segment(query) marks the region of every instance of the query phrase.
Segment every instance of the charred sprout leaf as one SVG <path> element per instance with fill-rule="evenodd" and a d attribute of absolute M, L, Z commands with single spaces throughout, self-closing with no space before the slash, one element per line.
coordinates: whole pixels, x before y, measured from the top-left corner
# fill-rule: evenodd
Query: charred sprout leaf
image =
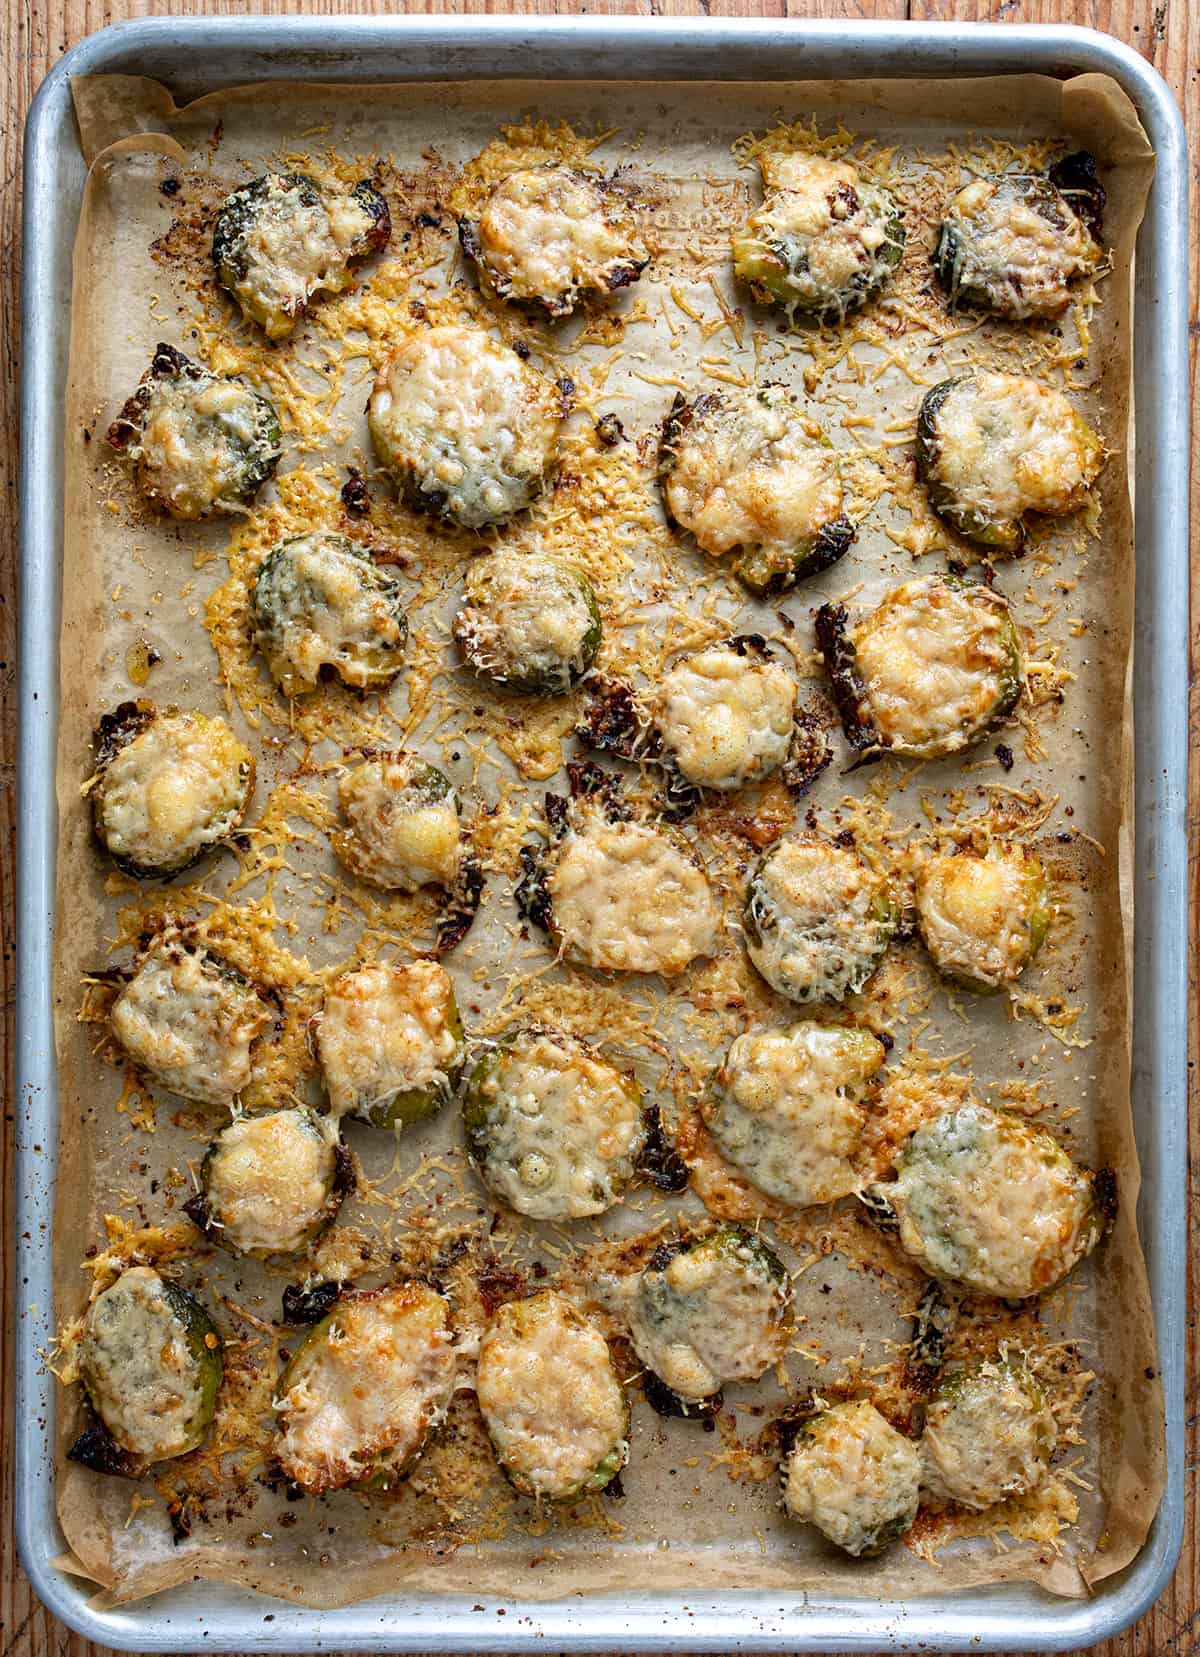
<path fill-rule="evenodd" d="M 609 412 L 598 419 L 596 423 L 596 433 L 598 441 L 606 448 L 611 448 L 616 446 L 625 439 L 625 432 L 621 421 L 615 413 Z"/>
<path fill-rule="evenodd" d="M 370 509 L 370 498 L 365 480 L 357 470 L 350 468 L 349 476 L 341 491 L 341 499 L 346 509 L 352 516 L 359 517 L 366 515 Z"/>
<path fill-rule="evenodd" d="M 299 1285 L 289 1285 L 283 1290 L 282 1307 L 282 1322 L 289 1327 L 302 1327 L 316 1324 L 329 1314 L 346 1285 L 340 1280 L 325 1280 L 311 1286 Z"/>
<path fill-rule="evenodd" d="M 93 738 L 94 762 L 97 770 L 105 769 L 119 751 L 138 735 L 149 727 L 157 716 L 157 710 L 152 702 L 141 700 L 121 702 L 112 712 L 102 715 L 97 724 Z"/>
<path fill-rule="evenodd" d="M 828 735 L 828 724 L 812 707 L 799 709 L 795 716 L 793 741 L 789 757 L 781 772 L 783 782 L 796 799 L 802 798 L 832 761 L 833 751 Z"/>
<path fill-rule="evenodd" d="M 514 892 L 517 910 L 522 917 L 543 932 L 550 932 L 552 925 L 552 905 L 547 883 L 547 872 L 544 858 L 534 846 L 522 845 L 519 850 L 521 873 Z"/>
<path fill-rule="evenodd" d="M 866 711 L 866 688 L 857 671 L 854 647 L 847 635 L 848 613 L 844 605 L 823 604 L 817 611 L 814 620 L 815 635 L 829 677 L 831 692 L 840 717 L 847 742 L 856 750 L 865 750 L 875 745 L 875 734 Z"/>
<path fill-rule="evenodd" d="M 888 1236 L 894 1236 L 898 1231 L 898 1217 L 891 1203 L 878 1188 L 867 1188 L 858 1194 L 858 1200 L 866 1212 L 867 1216 L 880 1232 Z"/>
<path fill-rule="evenodd" d="M 208 1202 L 203 1192 L 197 1192 L 182 1205 L 183 1212 L 197 1229 L 207 1237 L 211 1234 L 212 1220 Z"/>
<path fill-rule="evenodd" d="M 654 745 L 653 735 L 631 686 L 620 680 L 606 678 L 597 680 L 592 687 L 585 710 L 583 722 L 575 728 L 575 736 L 589 748 L 632 761 L 651 757 Z"/>
<path fill-rule="evenodd" d="M 569 810 L 570 802 L 567 796 L 549 793 L 544 798 L 543 806 L 548 827 L 553 839 L 560 839 L 566 834 L 569 827 Z"/>
<path fill-rule="evenodd" d="M 905 1383 L 916 1392 L 928 1393 L 937 1382 L 943 1366 L 946 1342 L 957 1322 L 959 1311 L 957 1302 L 950 1297 L 942 1284 L 934 1280 L 928 1284 L 921 1298 L 914 1321 L 912 1338 L 905 1366 Z"/>
<path fill-rule="evenodd" d="M 357 1172 L 353 1154 L 347 1145 L 339 1139 L 335 1146 L 335 1168 L 332 1186 L 333 1194 L 340 1198 L 352 1195 L 357 1189 Z"/>
<path fill-rule="evenodd" d="M 755 657 L 768 661 L 774 661 L 773 653 L 764 635 L 757 633 L 731 636 L 727 642 L 728 647 L 742 657 Z"/>
<path fill-rule="evenodd" d="M 171 1528 L 173 1544 L 178 1547 L 191 1536 L 193 1525 L 192 1517 L 186 1499 L 174 1500 L 167 1505 L 167 1514 Z"/>
<path fill-rule="evenodd" d="M 665 821 L 672 823 L 683 822 L 695 813 L 702 801 L 702 791 L 684 778 L 673 761 L 666 759 L 657 762 L 663 776 L 663 804 L 660 815 Z"/>
<path fill-rule="evenodd" d="M 1103 236 L 1103 216 L 1107 200 L 1106 192 L 1098 177 L 1095 157 L 1087 151 L 1074 151 L 1048 168 L 1048 179 L 1067 200 L 1079 218 L 1085 223 L 1098 243 Z"/>
<path fill-rule="evenodd" d="M 592 801 L 598 806 L 607 820 L 614 823 L 629 820 L 631 812 L 623 798 L 619 778 L 605 771 L 591 760 L 567 762 L 567 770 L 571 799 L 577 801 Z"/>
<path fill-rule="evenodd" d="M 781 1461 L 786 1460 L 804 1428 L 822 1408 L 814 1393 L 810 1390 L 786 1408 L 766 1426 L 760 1436 L 759 1443 L 764 1452 L 777 1454 Z"/>
<path fill-rule="evenodd" d="M 641 1383 L 644 1395 L 653 1410 L 661 1416 L 700 1420 L 715 1418 L 723 1408 L 723 1393 L 720 1389 L 714 1393 L 701 1399 L 686 1399 L 674 1391 L 651 1370 L 646 1369 L 641 1376 Z"/>
<path fill-rule="evenodd" d="M 689 1177 L 688 1167 L 666 1135 L 659 1107 L 651 1102 L 643 1111 L 645 1140 L 638 1164 L 640 1172 L 659 1190 L 667 1192 L 679 1192 L 687 1188 Z"/>
<path fill-rule="evenodd" d="M 455 948 L 470 929 L 480 906 L 485 880 L 482 866 L 477 856 L 467 851 L 461 859 L 454 885 L 446 891 L 442 909 L 437 921 L 437 954 L 442 955 Z"/>
<path fill-rule="evenodd" d="M 68 1459 L 99 1473 L 132 1478 L 138 1476 L 143 1468 L 139 1459 L 121 1447 L 102 1423 L 96 1421 L 82 1432 L 67 1452 Z"/>

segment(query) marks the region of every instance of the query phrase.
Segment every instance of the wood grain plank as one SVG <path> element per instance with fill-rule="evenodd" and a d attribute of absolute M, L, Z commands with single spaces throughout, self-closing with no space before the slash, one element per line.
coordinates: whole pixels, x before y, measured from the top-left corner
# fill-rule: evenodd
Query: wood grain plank
<path fill-rule="evenodd" d="M 8 1103 L 0 1155 L 0 1225 L 10 1216 L 13 1174 L 11 1145 L 13 958 L 12 903 L 16 801 L 14 774 L 16 730 L 15 684 L 17 387 L 19 361 L 20 147 L 25 110 L 37 85 L 65 50 L 85 35 L 116 20 L 164 13 L 161 0 L 11 0 L 0 12 L 0 60 L 6 72 L 0 94 L 0 530 L 0 1000 L 3 1012 L 0 1034 Z M 1167 79 L 1183 107 L 1190 134 L 1200 135 L 1200 3 L 1196 0 L 414 0 L 408 5 L 371 0 L 258 0 L 255 10 L 268 15 L 396 12 L 664 16 L 933 19 L 949 21 L 1072 22 L 1109 31 L 1142 52 Z M 1192 1230 L 1189 1264 L 1188 1521 L 1181 1566 L 1163 1599 L 1133 1630 L 1095 1649 L 1106 1657 L 1200 1657 L 1200 1531 L 1197 1526 L 1197 1486 L 1200 1481 L 1200 1343 L 1196 1333 L 1195 1290 L 1200 1287 L 1200 1218 Z M 0 1496 L 0 1657 L 105 1657 L 104 1650 L 72 1634 L 40 1607 L 19 1568 L 12 1536 L 12 1311 L 14 1288 L 11 1252 L 0 1252 L 0 1289 L 5 1313 L 0 1328 L 0 1412 L 5 1448 Z M 1200 157 L 1193 159 L 1191 372 L 1194 404 L 1197 391 L 1197 282 L 1200 277 Z M 242 15 L 247 8 L 237 0 L 173 0 L 169 14 Z M 1200 613 L 1194 613 L 1191 718 L 1195 744 L 1200 747 Z M 1200 1110 L 1193 1108 L 1189 1187 L 1193 1214 L 1200 1216 Z M 1188 800 L 1193 849 L 1200 843 L 1200 778 L 1193 767 Z M 1193 868 L 1192 982 L 1200 960 L 1200 882 Z M 1193 1076 L 1200 1047 L 1200 1013 L 1193 997 L 1190 1048 Z M 1200 525 L 1200 466 L 1192 465 L 1193 520 Z"/>

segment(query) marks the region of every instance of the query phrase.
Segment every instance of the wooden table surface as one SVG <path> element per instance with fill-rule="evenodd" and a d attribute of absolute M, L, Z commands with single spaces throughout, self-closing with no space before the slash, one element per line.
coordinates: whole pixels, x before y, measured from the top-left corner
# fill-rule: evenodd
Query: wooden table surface
<path fill-rule="evenodd" d="M 5 485 L 0 500 L 0 961 L 7 1099 L 12 1097 L 13 920 L 12 903 L 15 822 L 16 472 L 18 445 L 20 178 L 22 131 L 26 108 L 44 75 L 75 41 L 113 21 L 160 12 L 236 14 L 249 9 L 226 0 L 171 0 L 165 5 L 129 0 L 8 0 L 0 23 L 0 180 L 0 457 Z M 1166 78 L 1184 111 L 1193 140 L 1190 361 L 1194 388 L 1196 367 L 1200 173 L 1200 0 L 541 0 L 443 0 L 443 4 L 358 3 L 354 0 L 319 0 L 311 5 L 261 0 L 253 9 L 270 14 L 418 11 L 683 15 L 1077 23 L 1106 30 L 1142 52 Z M 1189 1187 L 1193 1223 L 1189 1267 L 1187 1410 L 1187 1524 L 1181 1559 L 1174 1581 L 1152 1611 L 1132 1631 L 1096 1649 L 1108 1657 L 1200 1657 L 1200 1342 L 1196 1327 L 1196 1291 L 1200 1281 L 1200 1082 L 1194 1082 Z M 0 1516 L 0 1657 L 99 1657 L 101 1649 L 73 1634 L 42 1609 L 19 1568 L 11 1531 L 12 1340 L 14 1272 L 11 1248 L 0 1254 L 4 1315 L 0 1330 L 0 1397 L 5 1448 Z M 0 1202 L 7 1217 L 13 1182 L 11 1134 L 6 1127 L 1 1148 Z M 1190 797 L 1193 846 L 1200 818 L 1200 781 L 1193 772 Z M 1200 527 L 1200 469 L 1193 448 L 1193 521 Z M 1193 1008 L 1191 1040 L 1192 1074 L 1196 1074 L 1198 1016 Z M 1198 931 L 1192 904 L 1193 983 Z M 1193 695 L 1190 721 L 1197 730 L 1200 702 Z M 1192 660 L 1198 662 L 1198 629 L 1194 618 Z M 6 1217 L 0 1236 L 10 1236 Z M 1193 561 L 1200 576 L 1200 550 Z"/>

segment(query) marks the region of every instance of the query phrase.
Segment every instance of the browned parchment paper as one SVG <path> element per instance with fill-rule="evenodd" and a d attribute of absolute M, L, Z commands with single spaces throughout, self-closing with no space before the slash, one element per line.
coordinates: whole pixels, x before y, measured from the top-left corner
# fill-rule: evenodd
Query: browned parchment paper
<path fill-rule="evenodd" d="M 395 299 L 396 327 L 411 326 L 403 299 L 439 300 L 463 280 L 442 200 L 459 168 L 524 114 L 606 137 L 594 160 L 627 167 L 655 204 L 652 271 L 617 307 L 624 329 L 523 330 L 540 361 L 576 379 L 587 412 L 617 411 L 633 440 L 657 425 L 677 385 L 755 372 L 810 391 L 808 407 L 852 458 L 870 506 L 847 559 L 776 604 L 752 603 L 694 550 L 673 553 L 673 573 L 695 603 L 697 642 L 709 617 L 780 640 L 818 690 L 809 610 L 830 595 L 865 604 L 894 582 L 943 565 L 952 540 L 878 484 L 911 461 L 913 417 L 923 388 L 966 360 L 1020 361 L 1017 335 L 990 326 L 913 333 L 892 356 L 879 342 L 832 363 L 762 315 L 737 328 L 726 238 L 757 196 L 757 178 L 730 153 L 739 136 L 798 118 L 876 141 L 911 216 L 907 270 L 929 257 L 928 165 L 969 141 L 1085 143 L 1102 159 L 1113 261 L 1083 342 L 1072 319 L 1058 342 L 1039 333 L 1042 369 L 1102 428 L 1110 449 L 1096 521 L 1065 524 L 996 576 L 1033 641 L 1058 651 L 1031 738 L 1005 732 L 1017 762 L 1005 772 L 988 742 L 966 760 L 846 775 L 844 748 L 808 800 L 825 827 L 846 797 L 865 799 L 886 771 L 887 809 L 906 830 L 964 790 L 974 808 L 1030 788 L 1051 804 L 1034 840 L 1053 867 L 1062 916 L 1030 979 L 1045 1003 L 1079 1009 L 1073 1023 L 1014 1013 L 1003 998 L 954 1000 L 933 986 L 919 1015 L 894 1023 L 894 1065 L 914 1046 L 953 1060 L 985 1097 L 1036 1082 L 1044 1120 L 1082 1160 L 1117 1169 L 1123 1206 L 1112 1237 L 1044 1308 L 1043 1320 L 1096 1376 L 1070 1460 L 1080 1514 L 1056 1542 L 957 1540 L 931 1562 L 897 1546 L 878 1562 L 849 1562 L 779 1515 L 774 1479 L 731 1478 L 717 1460 L 726 1438 L 657 1418 L 638 1400 L 624 1498 L 560 1520 L 493 1491 L 467 1546 L 420 1489 L 371 1505 L 350 1494 L 295 1505 L 258 1485 L 228 1508 L 212 1502 L 178 1543 L 153 1488 L 100 1477 L 59 1459 L 59 1510 L 71 1559 L 109 1600 L 129 1600 L 194 1577 L 246 1584 L 311 1605 L 335 1605 L 397 1589 L 543 1596 L 645 1585 L 913 1594 L 1016 1579 L 1073 1595 L 1129 1562 L 1143 1542 L 1163 1485 L 1162 1418 L 1148 1290 L 1134 1222 L 1138 1174 L 1129 1096 L 1129 657 L 1134 565 L 1128 478 L 1132 253 L 1153 160 L 1132 109 L 1114 85 L 1091 75 L 1063 84 L 1036 77 L 930 84 L 282 86 L 241 87 L 177 110 L 163 86 L 125 76 L 79 81 L 74 89 L 89 177 L 77 242 L 68 414 L 55 1021 L 63 1112 L 54 1278 L 60 1322 L 82 1309 L 88 1286 L 79 1264 L 114 1212 L 133 1226 L 174 1222 L 205 1136 L 164 1097 L 151 1113 L 130 1106 L 118 1073 L 95 1054 L 97 1029 L 78 1020 L 81 978 L 112 962 L 118 912 L 136 896 L 99 858 L 81 791 L 96 716 L 133 693 L 219 712 L 227 707 L 260 756 L 259 812 L 295 769 L 304 734 L 229 694 L 204 625 L 205 601 L 228 580 L 229 524 L 172 527 L 143 513 L 99 440 L 162 338 L 201 358 L 225 341 L 275 390 L 279 362 L 318 360 L 325 336 L 313 320 L 268 362 L 223 300 L 188 283 L 187 222 L 271 162 L 384 161 L 395 227 L 392 249 L 364 275 L 399 261 L 412 275 Z M 806 1352 L 790 1366 L 794 1387 L 886 1362 L 907 1329 L 896 1295 L 839 1247 L 808 1244 L 791 1250 Z M 553 738 L 534 777 L 517 775 L 491 724 L 464 743 L 439 720 L 447 710 L 468 727 L 480 692 L 452 672 L 426 708 L 402 676 L 386 701 L 396 731 L 447 767 L 470 805 L 495 804 L 502 779 L 535 805 L 555 780 Z M 536 940 L 513 943 L 512 877 L 498 854 L 479 922 L 449 963 L 474 1026 L 495 1028 L 517 974 L 548 963 Z M 318 967 L 353 956 L 364 922 L 348 903 L 328 932 L 332 855 L 315 832 L 272 888 L 288 947 Z M 263 493 L 268 516 L 293 468 L 322 468 L 331 524 L 345 462 L 364 462 L 366 375 L 387 340 L 367 335 L 323 426 L 289 430 L 279 486 Z M 667 1038 L 700 1065 L 719 1056 L 688 1010 L 720 985 L 708 968 L 669 987 L 623 984 L 553 968 L 579 1005 L 647 1001 Z M 603 589 L 612 650 L 657 624 L 652 589 L 662 572 L 648 471 L 623 535 L 628 565 Z M 232 1342 L 254 1336 L 233 1305 L 271 1324 L 290 1273 L 207 1255 L 182 1273 L 205 1292 Z M 407 547 L 440 575 L 413 619 L 418 662 L 445 655 L 465 543 L 414 524 Z M 427 1154 L 463 1159 L 453 1111 L 399 1141 L 350 1126 L 351 1143 L 372 1180 L 396 1191 Z M 783 1397 L 770 1381 L 729 1395 L 740 1438 L 752 1437 Z M 609 1221 L 626 1232 L 702 1207 L 693 1196 L 633 1200 Z M 595 1238 L 547 1229 L 512 1242 L 568 1274 L 571 1250 Z M 568 484 L 513 535 L 556 534 L 555 515 L 586 510 Z M 130 647 L 145 639 L 163 655 L 143 691 L 129 682 Z M 466 1223 L 490 1224 L 490 1211 L 468 1172 L 453 1197 Z M 200 871 L 202 893 L 221 896 L 240 867 L 227 856 Z M 413 948 L 420 917 L 384 926 L 385 955 Z M 358 1207 L 341 1222 L 378 1238 L 383 1209 Z M 79 1423 L 72 1392 L 60 1414 L 61 1451 Z M 621 1052 L 653 1088 L 662 1077 L 644 1053 Z M 728 913 L 736 919 L 736 878 L 720 863 Z M 366 465 L 389 531 L 397 521 Z M 722 1011 L 726 1042 L 747 1020 Z M 183 175 L 182 205 L 160 186 Z M 263 896 L 261 877 L 230 901 Z M 401 1198 L 388 1236 L 404 1236 Z"/>

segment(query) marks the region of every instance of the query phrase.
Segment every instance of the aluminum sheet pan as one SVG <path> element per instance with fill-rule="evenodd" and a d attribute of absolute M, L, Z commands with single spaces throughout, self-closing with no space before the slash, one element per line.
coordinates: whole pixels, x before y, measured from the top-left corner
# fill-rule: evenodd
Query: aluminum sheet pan
<path fill-rule="evenodd" d="M 1137 55 L 1102 36 L 1078 29 L 703 22 L 422 18 L 162 20 L 118 25 L 77 46 L 50 75 L 30 114 L 26 155 L 24 434 L 22 479 L 21 789 L 23 805 L 19 883 L 18 1159 L 20 1264 L 17 1475 L 19 1547 L 37 1589 L 55 1613 L 95 1640 L 127 1650 L 492 1650 L 539 1644 L 572 1649 L 874 1650 L 907 1646 L 1057 1649 L 1084 1647 L 1132 1622 L 1166 1584 L 1182 1533 L 1186 916 L 1184 700 L 1160 691 L 1186 682 L 1187 555 L 1186 206 L 1183 127 L 1165 86 Z M 1136 259 L 1136 383 L 1155 406 L 1155 440 L 1136 453 L 1138 567 L 1135 639 L 1136 823 L 1134 1102 L 1143 1172 L 1140 1219 L 1157 1315 L 1167 1414 L 1169 1477 L 1163 1505 L 1141 1556 L 1086 1603 L 1061 1602 L 1031 1589 L 1009 1588 L 890 1605 L 814 1595 L 731 1594 L 709 1601 L 653 1593 L 542 1603 L 386 1598 L 332 1613 L 303 1610 L 212 1587 L 173 1593 L 119 1612 L 91 1612 L 84 1591 L 52 1566 L 61 1544 L 52 1510 L 52 1381 L 38 1358 L 53 1332 L 48 1257 L 57 1120 L 50 1018 L 55 746 L 62 453 L 60 389 L 65 373 L 71 247 L 85 171 L 70 113 L 69 76 L 84 73 L 137 73 L 165 80 L 178 99 L 261 77 L 352 81 L 525 78 L 535 60 L 546 78 L 680 80 L 722 77 L 736 80 L 1098 71 L 1112 76 L 1132 98 L 1157 154 L 1157 175 Z"/>

